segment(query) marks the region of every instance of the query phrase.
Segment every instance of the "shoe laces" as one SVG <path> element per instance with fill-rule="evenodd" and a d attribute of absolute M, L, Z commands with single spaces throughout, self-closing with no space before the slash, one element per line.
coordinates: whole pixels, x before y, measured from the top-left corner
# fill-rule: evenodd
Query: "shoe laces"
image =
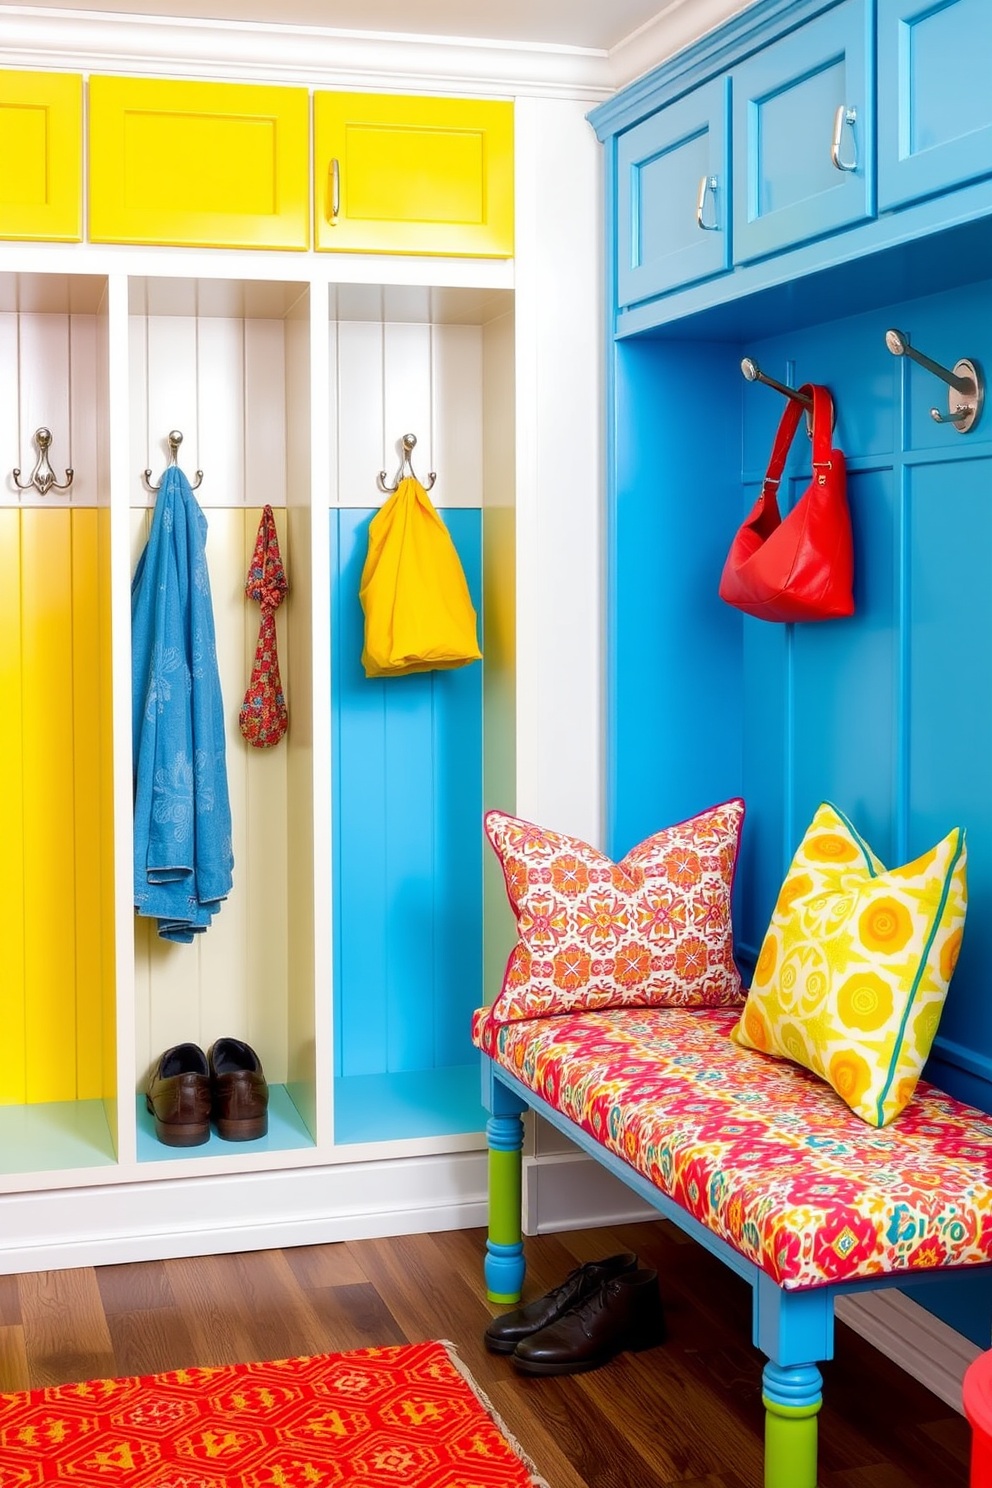
<path fill-rule="evenodd" d="M 550 1295 L 557 1299 L 565 1295 L 572 1289 L 578 1286 L 580 1289 L 584 1270 L 582 1265 L 569 1272 L 561 1283 L 552 1289 Z"/>
<path fill-rule="evenodd" d="M 590 1320 L 606 1306 L 608 1295 L 613 1284 L 618 1278 L 606 1278 L 586 1297 L 577 1304 L 573 1311 L 585 1330 L 585 1322 Z"/>

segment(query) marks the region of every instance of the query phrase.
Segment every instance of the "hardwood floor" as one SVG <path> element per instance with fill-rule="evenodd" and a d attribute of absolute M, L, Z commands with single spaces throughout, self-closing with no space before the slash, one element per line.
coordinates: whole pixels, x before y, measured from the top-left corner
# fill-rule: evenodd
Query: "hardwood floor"
<path fill-rule="evenodd" d="M 746 1284 L 670 1225 L 658 1223 L 529 1239 L 527 1295 L 537 1295 L 559 1281 L 576 1263 L 630 1248 L 659 1270 L 669 1323 L 668 1344 L 644 1355 L 623 1355 L 603 1369 L 576 1377 L 535 1379 L 516 1374 L 506 1358 L 485 1353 L 480 1336 L 493 1309 L 482 1298 L 480 1230 L 0 1278 L 0 1388 L 7 1391 L 92 1378 L 331 1351 L 440 1337 L 454 1341 L 469 1370 L 554 1488 L 761 1488 L 763 1413 L 760 1398 L 761 1357 L 750 1345 L 750 1291 Z M 967 1488 L 970 1433 L 965 1420 L 838 1323 L 836 1359 L 823 1367 L 825 1403 L 820 1419 L 820 1488 Z"/>

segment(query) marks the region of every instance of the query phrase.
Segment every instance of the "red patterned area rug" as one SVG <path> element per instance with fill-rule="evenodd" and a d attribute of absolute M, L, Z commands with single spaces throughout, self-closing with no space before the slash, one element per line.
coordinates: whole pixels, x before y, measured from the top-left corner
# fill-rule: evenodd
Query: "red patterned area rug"
<path fill-rule="evenodd" d="M 89 1382 L 0 1395 L 0 1488 L 25 1488 L 61 1482 L 75 1488 L 328 1488 L 332 1485 L 402 1488 L 548 1488 L 503 1429 L 448 1344 L 431 1342 L 261 1363 L 190 1369 L 156 1375 Z"/>

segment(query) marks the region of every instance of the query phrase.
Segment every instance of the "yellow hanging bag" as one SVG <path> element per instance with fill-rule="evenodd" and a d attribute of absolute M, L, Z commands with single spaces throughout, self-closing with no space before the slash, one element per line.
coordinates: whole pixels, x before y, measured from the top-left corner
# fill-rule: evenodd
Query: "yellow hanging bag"
<path fill-rule="evenodd" d="M 453 669 L 482 658 L 477 642 L 477 619 L 459 557 L 448 531 L 418 479 L 405 477 L 370 523 L 368 552 L 361 580 L 360 597 L 365 616 L 365 642 L 362 659 L 367 677 L 393 676 L 438 669 Z"/>

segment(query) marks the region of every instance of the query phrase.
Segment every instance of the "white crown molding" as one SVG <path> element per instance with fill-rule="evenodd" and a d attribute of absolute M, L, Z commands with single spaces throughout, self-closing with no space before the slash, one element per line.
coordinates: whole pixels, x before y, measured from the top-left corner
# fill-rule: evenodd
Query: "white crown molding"
<path fill-rule="evenodd" d="M 752 0 L 670 0 L 658 14 L 612 49 L 609 54 L 610 75 L 615 89 L 619 89 L 671 57 L 684 47 L 710 32 L 729 18 L 745 9 Z"/>
<path fill-rule="evenodd" d="M 593 49 L 442 37 L 343 31 L 328 28 L 230 22 L 0 4 L 0 66 L 149 76 L 196 77 L 352 88 L 443 93 L 558 96 L 600 101 L 614 92 L 607 54 Z"/>

